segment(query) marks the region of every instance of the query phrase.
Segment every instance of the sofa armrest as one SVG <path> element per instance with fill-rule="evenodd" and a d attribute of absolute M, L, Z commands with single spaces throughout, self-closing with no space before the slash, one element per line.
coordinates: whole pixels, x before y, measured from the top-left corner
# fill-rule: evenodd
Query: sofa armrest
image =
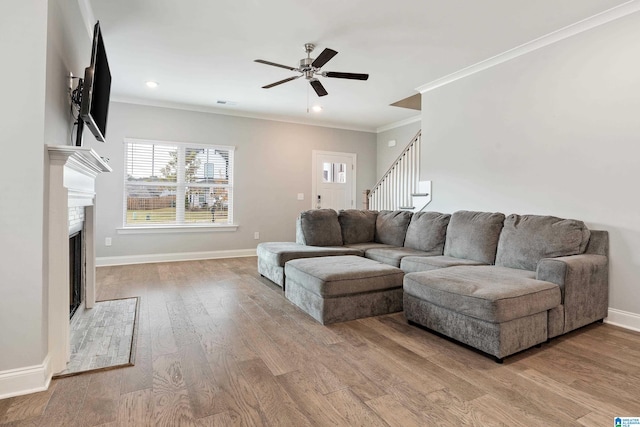
<path fill-rule="evenodd" d="M 606 317 L 608 312 L 608 259 L 605 255 L 586 254 L 552 258 L 544 258 L 537 263 L 536 278 L 554 283 L 560 287 L 564 309 L 564 329 L 565 333 Z"/>

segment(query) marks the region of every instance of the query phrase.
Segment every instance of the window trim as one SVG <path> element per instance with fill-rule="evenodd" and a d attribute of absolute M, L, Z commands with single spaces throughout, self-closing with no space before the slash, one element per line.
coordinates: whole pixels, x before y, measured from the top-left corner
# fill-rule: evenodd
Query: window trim
<path fill-rule="evenodd" d="M 122 225 L 116 228 L 117 234 L 136 234 L 159 233 L 206 232 L 235 232 L 239 226 L 235 221 L 234 210 L 234 199 L 235 151 L 236 147 L 227 145 L 195 143 L 176 141 L 132 138 L 126 137 L 123 140 L 123 177 L 122 182 L 123 188 Z M 231 171 L 228 184 L 215 185 L 221 188 L 230 188 L 232 192 L 231 204 L 229 206 L 229 212 L 232 218 L 232 222 L 223 224 L 191 223 L 178 224 L 176 223 L 170 224 L 126 225 L 127 207 L 127 169 L 128 155 L 127 150 L 130 143 L 154 145 L 176 146 L 187 148 L 220 149 L 228 151 L 232 155 Z M 179 181 L 176 181 L 175 186 L 181 185 Z M 204 187 L 204 185 L 194 185 Z"/>
<path fill-rule="evenodd" d="M 200 233 L 205 232 L 234 232 L 238 230 L 239 225 L 235 224 L 205 225 L 198 225 L 197 223 L 192 225 L 163 225 L 159 224 L 146 226 L 138 226 L 120 227 L 116 228 L 116 234 L 138 234 L 161 233 L 171 234 L 172 233 L 187 233 L 196 232 Z"/>

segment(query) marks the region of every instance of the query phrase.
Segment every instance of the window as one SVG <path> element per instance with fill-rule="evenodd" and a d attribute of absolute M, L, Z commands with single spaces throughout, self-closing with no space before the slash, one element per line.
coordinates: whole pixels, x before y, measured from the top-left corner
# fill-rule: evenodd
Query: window
<path fill-rule="evenodd" d="M 233 223 L 233 161 L 234 147 L 125 139 L 125 180 L 124 227 L 228 225 Z"/>
<path fill-rule="evenodd" d="M 323 183 L 346 183 L 346 163 L 333 163 L 323 162 Z"/>

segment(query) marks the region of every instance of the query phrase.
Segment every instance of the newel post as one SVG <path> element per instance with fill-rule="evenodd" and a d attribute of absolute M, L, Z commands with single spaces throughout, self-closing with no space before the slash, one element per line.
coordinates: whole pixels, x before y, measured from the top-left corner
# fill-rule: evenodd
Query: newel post
<path fill-rule="evenodd" d="M 369 191 L 368 189 L 363 191 L 363 209 L 365 210 L 369 210 L 369 199 L 370 189 Z"/>

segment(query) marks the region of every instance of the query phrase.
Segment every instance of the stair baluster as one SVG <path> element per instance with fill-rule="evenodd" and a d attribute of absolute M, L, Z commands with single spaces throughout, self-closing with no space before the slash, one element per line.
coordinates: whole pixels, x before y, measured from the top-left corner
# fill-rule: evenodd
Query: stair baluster
<path fill-rule="evenodd" d="M 405 208 L 412 208 L 412 195 L 418 190 L 418 181 L 420 177 L 420 146 L 421 132 L 418 132 L 388 170 L 376 184 L 372 190 L 365 191 L 366 199 L 364 206 L 365 209 L 377 210 L 395 210 Z"/>

